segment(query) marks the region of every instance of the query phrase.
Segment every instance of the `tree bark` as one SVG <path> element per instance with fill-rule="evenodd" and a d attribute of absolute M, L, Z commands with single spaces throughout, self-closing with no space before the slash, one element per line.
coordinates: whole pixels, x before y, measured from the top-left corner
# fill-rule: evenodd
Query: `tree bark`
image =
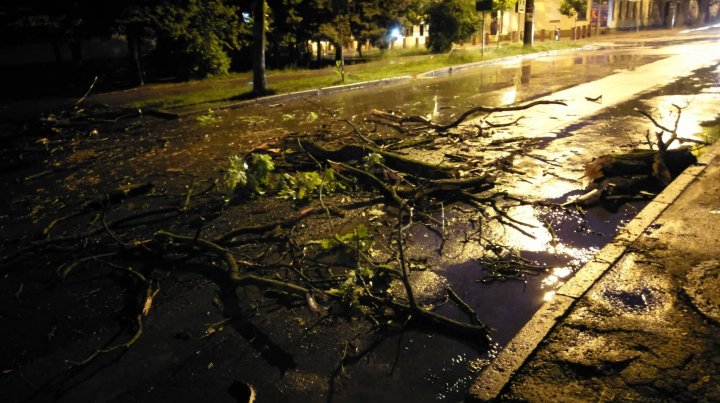
<path fill-rule="evenodd" d="M 319 39 L 317 42 L 317 62 L 319 68 L 322 64 L 322 47 L 321 42 Z"/>
<path fill-rule="evenodd" d="M 84 59 L 82 49 L 82 43 L 81 39 L 72 39 L 70 42 L 70 47 L 72 59 L 73 67 L 77 69 L 83 64 Z"/>
<path fill-rule="evenodd" d="M 371 153 L 379 154 L 383 156 L 385 165 L 395 170 L 414 175 L 418 177 L 430 179 L 449 179 L 453 177 L 454 171 L 453 167 L 449 166 L 427 163 L 404 156 L 399 154 L 378 149 L 368 145 L 364 145 L 346 144 L 338 148 L 332 148 L 316 143 L 308 141 L 300 141 L 303 149 L 318 159 L 340 161 L 359 160 Z"/>
<path fill-rule="evenodd" d="M 689 166 L 697 162 L 697 160 L 689 148 L 684 147 L 661 152 L 654 150 L 641 150 L 629 153 L 604 155 L 585 165 L 585 175 L 589 180 L 594 181 L 604 178 L 611 177 L 619 177 L 643 175 L 650 176 L 661 176 L 662 172 L 658 172 L 658 162 L 661 162 L 671 179 L 678 176 L 685 169 Z"/>
<path fill-rule="evenodd" d="M 61 44 L 59 40 L 55 39 L 54 38 L 51 42 L 56 63 L 60 66 L 62 67 L 64 63 L 64 59 L 62 53 Z"/>
<path fill-rule="evenodd" d="M 524 28 L 523 46 L 527 47 L 531 47 L 533 45 L 534 35 L 534 0 L 527 0 L 526 5 Z"/>
<path fill-rule="evenodd" d="M 698 3 L 698 10 L 697 25 L 703 25 L 708 23 L 710 19 L 710 0 L 698 0 L 697 5 Z"/>
<path fill-rule="evenodd" d="M 335 61 L 338 62 L 342 62 L 343 52 L 343 48 L 341 44 L 336 44 L 338 43 L 334 44 L 335 48 Z"/>
<path fill-rule="evenodd" d="M 139 87 L 144 85 L 144 73 L 140 56 L 139 43 L 140 34 L 139 31 L 142 28 L 133 27 L 129 27 L 127 33 L 127 43 L 129 56 L 131 65 L 135 76 L 136 83 Z"/>
<path fill-rule="evenodd" d="M 265 50 L 266 46 L 265 29 L 265 0 L 254 0 L 253 5 L 254 18 L 253 29 L 254 48 L 253 61 L 253 93 L 256 95 L 262 95 L 267 93 L 267 87 L 265 63 Z"/>

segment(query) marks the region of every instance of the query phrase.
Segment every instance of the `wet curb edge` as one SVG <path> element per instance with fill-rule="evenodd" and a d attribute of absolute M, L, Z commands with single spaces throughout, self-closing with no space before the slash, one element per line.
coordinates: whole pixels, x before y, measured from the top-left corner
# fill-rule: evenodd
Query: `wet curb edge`
<path fill-rule="evenodd" d="M 509 383 L 514 374 L 528 359 L 546 337 L 570 312 L 573 307 L 608 270 L 620 260 L 630 246 L 705 170 L 712 160 L 720 157 L 720 140 L 709 147 L 698 159 L 698 163 L 688 168 L 679 176 L 617 233 L 614 239 L 602 249 L 588 262 L 566 283 L 558 290 L 554 299 L 544 304 L 521 330 L 505 347 L 489 366 L 482 371 L 468 391 L 467 401 L 490 401 L 496 399 L 505 386 Z"/>
<path fill-rule="evenodd" d="M 584 51 L 597 49 L 597 45 L 584 45 L 586 46 L 558 50 L 554 50 L 532 53 L 518 55 L 495 59 L 480 61 L 442 68 L 419 74 L 415 77 L 420 78 L 427 78 L 436 77 L 474 68 L 488 65 L 499 64 L 517 60 L 524 60 L 558 55 L 580 51 Z"/>

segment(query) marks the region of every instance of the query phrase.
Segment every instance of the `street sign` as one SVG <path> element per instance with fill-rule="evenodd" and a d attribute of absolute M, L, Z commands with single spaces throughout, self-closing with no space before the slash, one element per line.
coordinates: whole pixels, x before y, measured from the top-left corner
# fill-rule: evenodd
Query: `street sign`
<path fill-rule="evenodd" d="M 476 3 L 476 11 L 480 12 L 481 11 L 492 11 L 492 0 L 477 0 Z"/>
<path fill-rule="evenodd" d="M 525 13 L 526 11 L 526 0 L 518 0 L 516 4 L 516 12 L 519 13 Z"/>

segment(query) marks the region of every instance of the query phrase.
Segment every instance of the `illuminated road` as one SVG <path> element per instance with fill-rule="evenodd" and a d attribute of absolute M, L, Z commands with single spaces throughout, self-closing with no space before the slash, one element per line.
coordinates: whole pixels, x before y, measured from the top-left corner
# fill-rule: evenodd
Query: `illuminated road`
<path fill-rule="evenodd" d="M 517 114 L 499 114 L 490 120 L 502 123 L 524 115 L 518 127 L 496 130 L 490 139 L 475 134 L 436 140 L 433 150 L 417 150 L 412 156 L 438 162 L 457 158 L 478 162 L 511 155 L 513 172 L 498 173 L 497 188 L 529 200 L 561 204 L 584 191 L 583 164 L 608 152 L 627 151 L 642 143 L 650 126 L 634 109 L 648 110 L 664 122 L 674 122 L 673 104 L 684 107 L 679 129 L 683 136 L 698 138 L 701 122 L 715 118 L 720 106 L 720 59 L 718 39 L 710 34 L 687 43 L 647 43 L 643 46 L 613 46 L 553 56 L 512 61 L 436 78 L 416 79 L 400 84 L 242 108 L 186 117 L 174 122 L 143 120 L 126 133 L 96 133 L 89 137 L 104 149 L 70 153 L 66 159 L 87 162 L 70 172 L 48 174 L 41 196 L 52 197 L 52 186 L 68 191 L 97 178 L 97 183 L 117 185 L 152 182 L 158 194 L 187 194 L 192 178 L 215 178 L 229 155 L 243 154 L 259 146 L 276 147 L 291 135 L 320 132 L 331 138 L 350 131 L 342 118 L 369 129 L 364 120 L 375 109 L 397 110 L 412 115 L 438 114 L 433 119 L 443 122 L 475 105 L 498 106 L 538 99 L 565 100 L 567 107 L 540 107 Z M 224 313 L 212 305 L 219 291 L 210 280 L 201 279 L 180 296 L 164 289 L 144 330 L 143 338 L 115 363 L 69 385 L 58 398 L 67 401 L 90 401 L 100 393 L 108 400 L 127 401 L 189 400 L 230 401 L 229 386 L 243 380 L 257 387 L 261 401 L 325 401 L 331 393 L 334 401 L 459 401 L 489 356 L 479 353 L 475 345 L 420 330 L 400 331 L 401 325 L 389 324 L 369 353 L 341 368 L 342 377 L 336 371 L 340 354 L 365 347 L 354 323 L 340 318 L 323 318 L 312 324 L 276 311 L 250 312 L 244 328 L 228 329 L 211 337 L 194 337 Z M 548 265 L 548 272 L 519 281 L 479 283 L 484 273 L 478 261 L 485 251 L 481 241 L 467 243 L 467 220 L 454 220 L 466 212 L 447 209 L 447 241 L 419 225 L 413 228 L 407 254 L 426 254 L 428 270 L 413 272 L 420 299 L 449 285 L 477 311 L 480 319 L 491 326 L 496 347 L 504 345 L 566 278 L 614 236 L 618 224 L 636 214 L 639 203 L 622 205 L 612 212 L 596 206 L 584 213 L 524 204 L 508 212 L 517 220 L 530 225 L 523 233 L 511 228 L 483 227 L 486 236 L 513 249 L 527 259 Z M 20 386 L 32 389 L 26 378 L 38 383 L 50 379 L 63 358 L 59 355 L 29 364 L 14 374 Z M 267 356 L 274 351 L 286 352 L 294 365 L 276 366 Z M 544 139 L 526 147 L 519 141 L 495 147 L 493 141 L 518 137 Z M 82 339 L 70 347 L 88 350 Z M 443 314 L 458 315 L 449 308 L 439 308 Z M 190 391 L 188 385 L 204 385 L 198 390 Z M 84 336 L 97 343 L 95 333 Z M 473 122 L 468 122 L 468 133 L 473 134 Z M 258 337 L 269 343 L 254 344 Z M 443 254 L 435 253 L 442 243 Z"/>
<path fill-rule="evenodd" d="M 600 154 L 628 150 L 642 142 L 649 124 L 634 108 L 646 109 L 672 120 L 668 114 L 672 104 L 686 105 L 680 127 L 685 136 L 697 132 L 701 121 L 712 119 L 720 108 L 717 39 L 708 40 L 668 46 L 654 43 L 647 47 L 617 47 L 504 63 L 433 79 L 417 79 L 402 84 L 289 101 L 271 107 L 260 105 L 213 113 L 213 122 L 199 127 L 193 117 L 164 127 L 163 135 L 169 138 L 163 153 L 133 157 L 128 163 L 151 172 L 182 166 L 188 171 L 209 172 L 229 154 L 249 150 L 264 143 L 274 144 L 292 133 L 315 133 L 327 122 L 346 118 L 360 125 L 373 109 L 397 110 L 409 114 L 425 115 L 437 110 L 436 121 L 444 121 L 474 105 L 497 106 L 537 99 L 561 99 L 567 101 L 568 107 L 542 107 L 521 113 L 526 117 L 519 127 L 497 132 L 492 139 L 467 139 L 460 144 L 440 144 L 440 148 L 422 156 L 440 162 L 446 153 L 471 158 L 488 158 L 493 152 L 503 154 L 507 149 L 490 150 L 486 145 L 493 139 L 517 136 L 554 138 L 515 156 L 513 164 L 524 175 L 504 175 L 499 178 L 499 188 L 532 199 L 561 202 L 583 191 L 583 165 Z M 640 206 L 629 204 L 612 213 L 596 207 L 583 216 L 524 206 L 510 212 L 519 220 L 534 225 L 531 238 L 512 229 L 496 230 L 495 237 L 530 258 L 556 267 L 548 276 L 528 276 L 527 283 L 509 282 L 484 285 L 475 282 L 481 275 L 476 259 L 483 251 L 456 242 L 446 242 L 443 256 L 430 256 L 430 264 L 440 270 L 417 279 L 428 291 L 449 284 L 477 310 L 481 319 L 494 328 L 493 338 L 500 346 L 507 342 L 561 282 L 614 236 L 618 223 L 630 219 Z M 407 395 L 406 383 L 414 383 L 412 397 L 461 398 L 474 376 L 470 368 L 482 364 L 482 357 L 469 345 L 427 334 L 412 331 L 390 338 L 375 349 L 372 361 L 361 361 L 345 369 L 352 378 L 335 394 L 337 401 L 345 401 Z M 421 248 L 436 249 L 440 242 L 435 234 L 418 231 L 414 236 Z M 552 239 L 543 223 L 551 223 L 560 241 L 553 252 L 549 245 Z M 330 124 L 329 132 L 346 133 L 349 129 L 345 124 Z M 396 368 L 392 377 L 379 368 Z M 514 117 L 508 114 L 495 117 L 500 122 Z M 449 228 L 461 235 L 464 228 Z M 602 96 L 597 103 L 586 99 Z M 577 228 L 587 225 L 584 233 Z"/>

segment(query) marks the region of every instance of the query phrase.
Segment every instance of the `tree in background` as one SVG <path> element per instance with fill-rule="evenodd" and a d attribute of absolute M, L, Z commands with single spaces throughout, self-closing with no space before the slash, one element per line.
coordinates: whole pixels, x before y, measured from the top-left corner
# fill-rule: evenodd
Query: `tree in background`
<path fill-rule="evenodd" d="M 47 41 L 52 45 L 55 59 L 60 65 L 66 62 L 61 49 L 64 45 L 69 45 L 73 64 L 77 67 L 83 62 L 82 45 L 82 40 L 95 35 L 107 35 L 109 31 L 103 26 L 101 31 L 93 31 L 104 24 L 93 23 L 100 20 L 106 22 L 102 17 L 104 10 L 99 9 L 89 0 L 78 0 L 71 2 L 63 2 L 48 0 L 6 0 L 0 9 L 0 16 L 2 20 L 2 38 L 17 41 Z M 97 11 L 98 18 L 93 18 Z"/>
<path fill-rule="evenodd" d="M 286 46 L 289 58 L 288 65 L 297 66 L 308 54 L 307 44 L 311 37 L 312 28 L 307 26 L 313 19 L 308 15 L 315 12 L 309 8 L 309 1 L 303 0 L 267 0 L 269 19 L 268 24 L 269 28 L 267 34 L 270 54 L 275 66 L 280 67 L 282 63 L 281 58 L 282 48 Z"/>
<path fill-rule="evenodd" d="M 190 0 L 172 1 L 168 0 L 156 7 L 155 12 L 159 35 L 158 47 L 165 47 L 175 56 L 181 70 L 191 78 L 200 78 L 228 74 L 230 66 L 230 59 L 226 51 L 236 49 L 240 46 L 239 40 L 246 26 L 240 23 L 237 7 L 233 6 L 222 0 Z"/>
<path fill-rule="evenodd" d="M 720 4 L 720 0 L 697 0 L 697 13 L 695 18 L 693 22 L 694 25 L 701 25 L 708 24 L 713 19 L 717 22 L 719 14 L 716 13 L 715 18 L 712 18 L 711 9 L 716 7 Z"/>
<path fill-rule="evenodd" d="M 297 34 L 298 43 L 307 43 L 307 41 L 312 41 L 316 43 L 316 61 L 319 67 L 322 63 L 322 56 L 321 41 L 329 40 L 325 32 L 328 26 L 322 27 L 326 22 L 331 19 L 332 15 L 328 10 L 329 4 L 328 0 L 301 0 L 300 6 L 302 10 L 298 13 L 302 16 Z"/>
<path fill-rule="evenodd" d="M 145 81 L 145 73 L 144 64 L 142 60 L 141 44 L 144 39 L 154 38 L 156 30 L 155 17 L 150 1 L 144 0 L 125 0 L 111 3 L 118 7 L 115 18 L 113 22 L 114 31 L 118 34 L 124 35 L 126 39 L 128 51 L 128 58 L 135 83 L 140 86 L 144 85 Z"/>
<path fill-rule="evenodd" d="M 442 0 L 430 5 L 427 10 L 428 21 L 431 28 L 426 46 L 433 52 L 437 53 L 451 51 L 453 43 L 467 38 L 475 32 L 480 21 L 480 18 L 475 10 L 475 0 Z"/>
<path fill-rule="evenodd" d="M 579 15 L 585 15 L 587 8 L 587 2 L 583 0 L 563 0 L 559 8 L 559 12 L 566 17 L 574 19 L 573 36 L 573 40 L 577 40 L 577 19 Z"/>
<path fill-rule="evenodd" d="M 319 33 L 321 37 L 332 43 L 335 49 L 335 61 L 340 64 L 340 68 L 344 69 L 344 60 L 343 47 L 349 43 L 351 37 L 350 20 L 350 12 L 352 4 L 350 0 L 318 0 L 318 4 L 324 12 L 320 14 L 322 21 L 319 26 Z"/>
<path fill-rule="evenodd" d="M 384 9 L 383 10 L 385 1 L 379 0 L 371 0 L 369 1 L 356 1 L 350 20 L 350 28 L 353 36 L 357 42 L 357 50 L 360 56 L 362 56 L 362 48 L 364 43 L 368 41 L 380 47 L 383 47 L 383 38 L 387 32 L 390 21 Z"/>
<path fill-rule="evenodd" d="M 426 22 L 427 16 L 427 10 L 429 6 L 433 3 L 433 0 L 408 0 L 407 4 L 404 8 L 404 11 L 400 17 L 400 21 L 404 24 L 411 25 L 418 25 L 422 23 Z"/>
<path fill-rule="evenodd" d="M 139 85 L 145 83 L 139 47 L 142 38 L 153 36 L 150 26 L 154 24 L 150 5 L 156 5 L 161 0 L 120 0 L 104 3 L 91 0 L 75 0 L 66 2 L 49 0 L 6 0 L 0 8 L 1 24 L 4 28 L 0 32 L 0 37 L 20 39 L 21 42 L 45 42 L 51 44 L 57 66 L 52 72 L 46 72 L 44 76 L 55 77 L 54 82 L 64 81 L 66 86 L 81 83 L 86 86 L 86 80 L 93 76 L 99 76 L 102 82 L 105 74 L 114 75 L 125 70 L 121 65 L 105 65 L 106 69 L 100 69 L 97 62 L 88 64 L 83 51 L 83 42 L 98 38 L 110 38 L 114 36 L 124 36 L 127 40 L 129 61 L 128 65 L 132 74 L 130 80 Z M 65 55 L 65 48 L 70 49 L 70 60 Z"/>
<path fill-rule="evenodd" d="M 376 0 L 365 1 L 355 0 L 351 15 L 350 26 L 353 37 L 358 41 L 357 50 L 360 56 L 362 56 L 362 45 L 367 41 L 377 47 L 382 49 L 387 48 L 389 42 L 387 37 L 388 31 L 393 24 L 399 25 L 403 25 L 403 18 L 409 11 L 410 1 Z"/>

